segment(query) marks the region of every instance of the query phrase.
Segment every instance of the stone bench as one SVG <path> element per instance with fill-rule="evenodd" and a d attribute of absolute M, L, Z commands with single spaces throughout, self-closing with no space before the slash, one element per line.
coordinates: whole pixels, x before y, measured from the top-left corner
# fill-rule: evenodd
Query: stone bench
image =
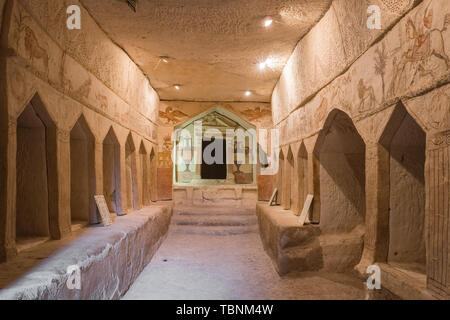
<path fill-rule="evenodd" d="M 15 281 L 0 291 L 0 300 L 9 299 L 118 299 L 126 293 L 128 289 L 151 260 L 153 256 L 167 236 L 172 214 L 172 205 L 155 205 L 122 217 L 117 217 L 113 225 L 109 227 L 90 227 L 82 230 L 67 243 L 68 240 L 54 241 L 44 244 L 33 252 L 25 252 L 14 260 L 5 264 L 0 265 L 0 277 L 17 266 L 29 264 L 31 259 L 37 259 L 40 253 L 44 256 L 51 246 L 61 246 L 53 249 L 53 253 L 22 275 Z M 81 290 L 70 290 L 67 285 L 69 278 L 67 268 L 74 265 L 79 266 L 81 273 Z"/>
<path fill-rule="evenodd" d="M 269 207 L 267 203 L 258 203 L 257 208 L 257 212 L 260 234 L 265 250 L 271 258 L 278 273 L 282 275 L 295 271 L 303 272 L 323 270 L 337 272 L 342 272 L 351 269 L 359 263 L 362 255 L 364 230 L 362 226 L 355 228 L 352 232 L 340 234 L 323 234 L 319 225 L 307 225 L 300 227 L 299 222 L 299 217 L 295 216 L 292 212 L 285 210 L 278 206 Z"/>

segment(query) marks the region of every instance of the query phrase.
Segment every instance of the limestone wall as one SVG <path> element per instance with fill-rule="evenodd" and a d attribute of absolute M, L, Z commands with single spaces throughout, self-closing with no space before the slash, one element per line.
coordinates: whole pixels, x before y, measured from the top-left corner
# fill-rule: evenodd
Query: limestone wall
<path fill-rule="evenodd" d="M 50 233 L 52 238 L 59 239 L 71 232 L 70 196 L 71 192 L 70 176 L 71 172 L 70 137 L 76 122 L 83 116 L 87 124 L 87 130 L 95 139 L 94 164 L 95 194 L 104 194 L 103 185 L 103 145 L 105 137 L 111 128 L 120 146 L 120 171 L 121 191 L 113 195 L 120 198 L 121 206 L 116 213 L 121 214 L 128 212 L 127 181 L 125 146 L 127 139 L 133 144 L 137 164 L 134 180 L 137 184 L 139 207 L 147 204 L 152 197 L 143 195 L 144 180 L 152 181 L 151 188 L 146 187 L 147 192 L 156 185 L 156 166 L 150 164 L 150 156 L 157 151 L 159 98 L 146 77 L 124 51 L 112 42 L 78 1 L 42 0 L 28 1 L 12 0 L 0 2 L 0 10 L 6 2 L 3 19 L 1 58 L 2 72 L 0 84 L 2 100 L 1 127 L 1 200 L 1 211 L 7 214 L 0 221 L 0 260 L 15 254 L 16 204 L 16 157 L 20 157 L 16 144 L 17 120 L 27 105 L 31 103 L 36 110 L 37 104 L 41 105 L 41 114 L 48 113 L 48 122 L 55 126 L 55 147 L 51 153 L 56 154 L 55 173 L 55 187 L 50 192 L 55 199 L 50 199 Z M 81 6 L 81 30 L 69 30 L 66 26 L 66 8 L 74 3 Z M 139 155 L 148 162 L 151 170 L 142 170 L 142 162 L 137 159 Z M 89 222 L 94 223 L 98 221 L 98 217 L 94 215 Z M 78 159 L 72 155 L 72 162 Z"/>
<path fill-rule="evenodd" d="M 360 267 L 376 262 L 389 261 L 389 220 L 392 191 L 396 194 L 398 205 L 406 210 L 416 205 L 410 216 L 399 217 L 403 222 L 423 236 L 426 246 L 426 271 L 428 288 L 439 295 L 448 296 L 450 289 L 448 251 L 448 223 L 449 212 L 450 84 L 450 2 L 443 0 L 425 0 L 414 6 L 413 1 L 377 1 L 382 11 L 383 30 L 370 30 L 366 28 L 368 1 L 341 1 L 337 0 L 324 17 L 299 44 L 289 61 L 274 92 L 272 102 L 274 126 L 280 130 L 283 154 L 293 153 L 293 170 L 297 171 L 300 146 L 305 145 L 308 155 L 308 192 L 315 196 L 311 219 L 321 224 L 326 223 L 322 205 L 327 202 L 326 198 L 343 191 L 345 197 L 345 187 L 334 180 L 328 185 L 324 176 L 324 166 L 317 152 L 317 146 L 333 132 L 333 124 L 338 124 L 338 130 L 349 131 L 349 126 L 336 120 L 336 109 L 350 118 L 365 146 L 365 210 L 365 248 Z M 421 187 L 413 186 L 405 175 L 413 175 L 414 170 L 398 170 L 390 159 L 396 156 L 382 142 L 389 136 L 389 146 L 396 147 L 392 137 L 398 130 L 405 118 L 408 113 L 426 135 L 426 160 L 422 159 L 425 180 Z M 419 219 L 415 210 L 421 206 L 420 196 L 412 198 L 408 191 L 410 187 L 416 190 L 424 190 L 424 212 Z M 398 184 L 390 191 L 389 169 L 392 165 L 404 185 L 401 191 Z M 414 147 L 408 152 L 404 151 L 400 162 L 406 161 L 420 142 L 411 135 L 407 139 Z M 298 175 L 293 175 L 294 183 L 285 179 L 281 183 L 283 191 L 289 190 L 290 185 L 298 185 Z M 346 162 L 351 166 L 361 166 L 354 162 L 347 151 Z M 289 170 L 288 162 L 284 161 L 285 170 Z M 349 144 L 342 140 L 340 146 Z M 330 188 L 323 189 L 323 182 Z M 420 239 L 415 247 L 420 247 Z"/>
<path fill-rule="evenodd" d="M 412 0 L 398 0 L 394 1 L 384 0 L 334 0 L 330 9 L 312 30 L 299 42 L 287 64 L 278 83 L 275 88 L 272 98 L 272 112 L 275 124 L 277 124 L 298 108 L 304 104 L 319 91 L 340 75 L 381 36 L 394 25 L 402 15 L 410 9 L 416 1 Z M 371 5 L 377 5 L 381 8 L 382 30 L 369 30 L 366 25 L 367 17 L 367 8 Z"/>

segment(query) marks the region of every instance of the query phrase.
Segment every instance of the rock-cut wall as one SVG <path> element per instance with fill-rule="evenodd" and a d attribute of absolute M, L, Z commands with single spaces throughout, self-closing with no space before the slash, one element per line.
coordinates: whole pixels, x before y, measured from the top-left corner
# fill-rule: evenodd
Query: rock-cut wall
<path fill-rule="evenodd" d="M 71 141 L 75 133 L 74 127 L 81 123 L 92 140 L 90 154 L 93 181 L 91 193 L 104 194 L 104 164 L 103 149 L 108 131 L 117 142 L 118 180 L 118 188 L 113 195 L 121 206 L 121 214 L 137 207 L 128 203 L 129 188 L 127 182 L 125 147 L 127 140 L 137 164 L 133 179 L 133 189 L 134 201 L 138 200 L 138 207 L 148 204 L 148 199 L 154 198 L 144 193 L 154 192 L 156 182 L 156 166 L 151 164 L 150 155 L 157 153 L 159 98 L 148 79 L 130 57 L 108 37 L 78 1 L 44 0 L 1 0 L 0 5 L 2 24 L 0 67 L 0 155 L 0 210 L 3 214 L 0 219 L 0 261 L 15 254 L 17 185 L 16 180 L 17 146 L 17 131 L 23 127 L 20 117 L 27 106 L 31 105 L 41 120 L 45 122 L 49 147 L 46 156 L 54 159 L 48 171 L 53 173 L 48 182 L 50 190 L 50 232 L 52 238 L 57 239 L 71 233 L 71 186 L 70 182 L 71 162 L 77 160 L 71 152 Z M 77 5 L 81 10 L 81 29 L 70 30 L 67 26 L 67 7 Z M 90 223 L 96 223 L 96 215 L 90 217 Z M 151 181 L 149 186 L 142 181 Z"/>
<path fill-rule="evenodd" d="M 410 260 L 409 248 L 394 239 L 395 229 L 400 225 L 415 237 L 421 256 L 412 263 L 421 264 L 426 275 L 426 287 L 444 298 L 450 295 L 450 280 L 448 253 L 448 240 L 449 228 L 446 221 L 450 216 L 449 178 L 450 170 L 450 2 L 445 0 L 404 1 L 387 1 L 335 0 L 326 15 L 299 43 L 286 66 L 273 94 L 272 101 L 274 127 L 279 129 L 282 154 L 293 154 L 292 165 L 286 160 L 283 169 L 298 172 L 301 147 L 306 150 L 308 184 L 307 191 L 315 196 L 310 219 L 325 227 L 340 210 L 323 211 L 346 198 L 349 206 L 359 210 L 364 218 L 358 223 L 365 228 L 364 250 L 361 258 L 361 269 L 375 262 L 384 263 L 400 259 L 402 254 Z M 325 162 L 327 153 L 345 159 L 342 163 L 365 173 L 358 181 L 363 192 L 355 199 L 356 193 L 346 192 L 351 177 L 343 175 L 342 167 L 333 169 Z M 382 30 L 372 30 L 367 27 L 367 10 L 370 5 L 378 5 L 381 10 Z M 295 196 L 299 182 L 299 175 L 294 174 L 291 181 L 279 175 L 278 184 L 283 191 Z M 357 160 L 350 139 L 362 140 L 363 150 L 357 152 L 361 155 Z M 401 126 L 418 127 L 419 134 L 406 134 Z M 344 138 L 332 140 L 336 134 Z M 405 140 L 395 136 L 405 134 Z M 396 168 L 400 163 L 402 170 Z"/>

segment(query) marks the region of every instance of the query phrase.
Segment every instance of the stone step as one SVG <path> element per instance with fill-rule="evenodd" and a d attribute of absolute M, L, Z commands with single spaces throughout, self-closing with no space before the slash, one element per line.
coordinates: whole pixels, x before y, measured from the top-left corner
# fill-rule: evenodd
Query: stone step
<path fill-rule="evenodd" d="M 235 208 L 231 207 L 185 207 L 187 206 L 179 207 L 174 206 L 174 215 L 198 216 L 211 215 L 227 215 L 232 216 L 230 215 L 243 216 L 256 216 L 256 209 Z"/>
<path fill-rule="evenodd" d="M 171 230 L 170 231 L 175 233 L 182 234 L 188 234 L 211 235 L 221 236 L 236 235 L 254 233 L 258 233 L 258 225 L 250 226 L 203 226 L 181 225 L 171 225 Z"/>
<path fill-rule="evenodd" d="M 257 225 L 257 221 L 256 216 L 244 216 L 222 215 L 208 215 L 210 216 L 202 215 L 198 216 L 194 215 L 178 215 L 173 217 L 172 224 L 179 225 L 184 225 L 207 226 L 252 226 Z"/>

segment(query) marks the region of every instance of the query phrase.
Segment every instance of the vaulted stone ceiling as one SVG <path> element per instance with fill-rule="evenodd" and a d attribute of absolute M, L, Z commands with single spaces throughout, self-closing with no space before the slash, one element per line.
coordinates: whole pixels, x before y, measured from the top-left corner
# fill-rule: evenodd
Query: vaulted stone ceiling
<path fill-rule="evenodd" d="M 125 0 L 82 0 L 83 4 L 109 36 L 127 51 L 131 57 L 145 72 L 162 100 L 211 101 L 247 101 L 270 102 L 271 94 L 284 66 L 300 38 L 320 19 L 330 6 L 331 0 L 138 0 L 137 13 L 133 12 L 127 5 Z M 271 66 L 263 71 L 259 70 L 259 63 L 264 61 L 271 57 Z M 264 28 L 264 20 L 268 15 L 275 21 L 270 28 Z M 169 63 L 162 62 L 160 56 L 169 56 Z M 174 88 L 175 83 L 181 85 L 180 91 Z M 251 89 L 252 95 L 248 97 L 244 93 Z"/>

